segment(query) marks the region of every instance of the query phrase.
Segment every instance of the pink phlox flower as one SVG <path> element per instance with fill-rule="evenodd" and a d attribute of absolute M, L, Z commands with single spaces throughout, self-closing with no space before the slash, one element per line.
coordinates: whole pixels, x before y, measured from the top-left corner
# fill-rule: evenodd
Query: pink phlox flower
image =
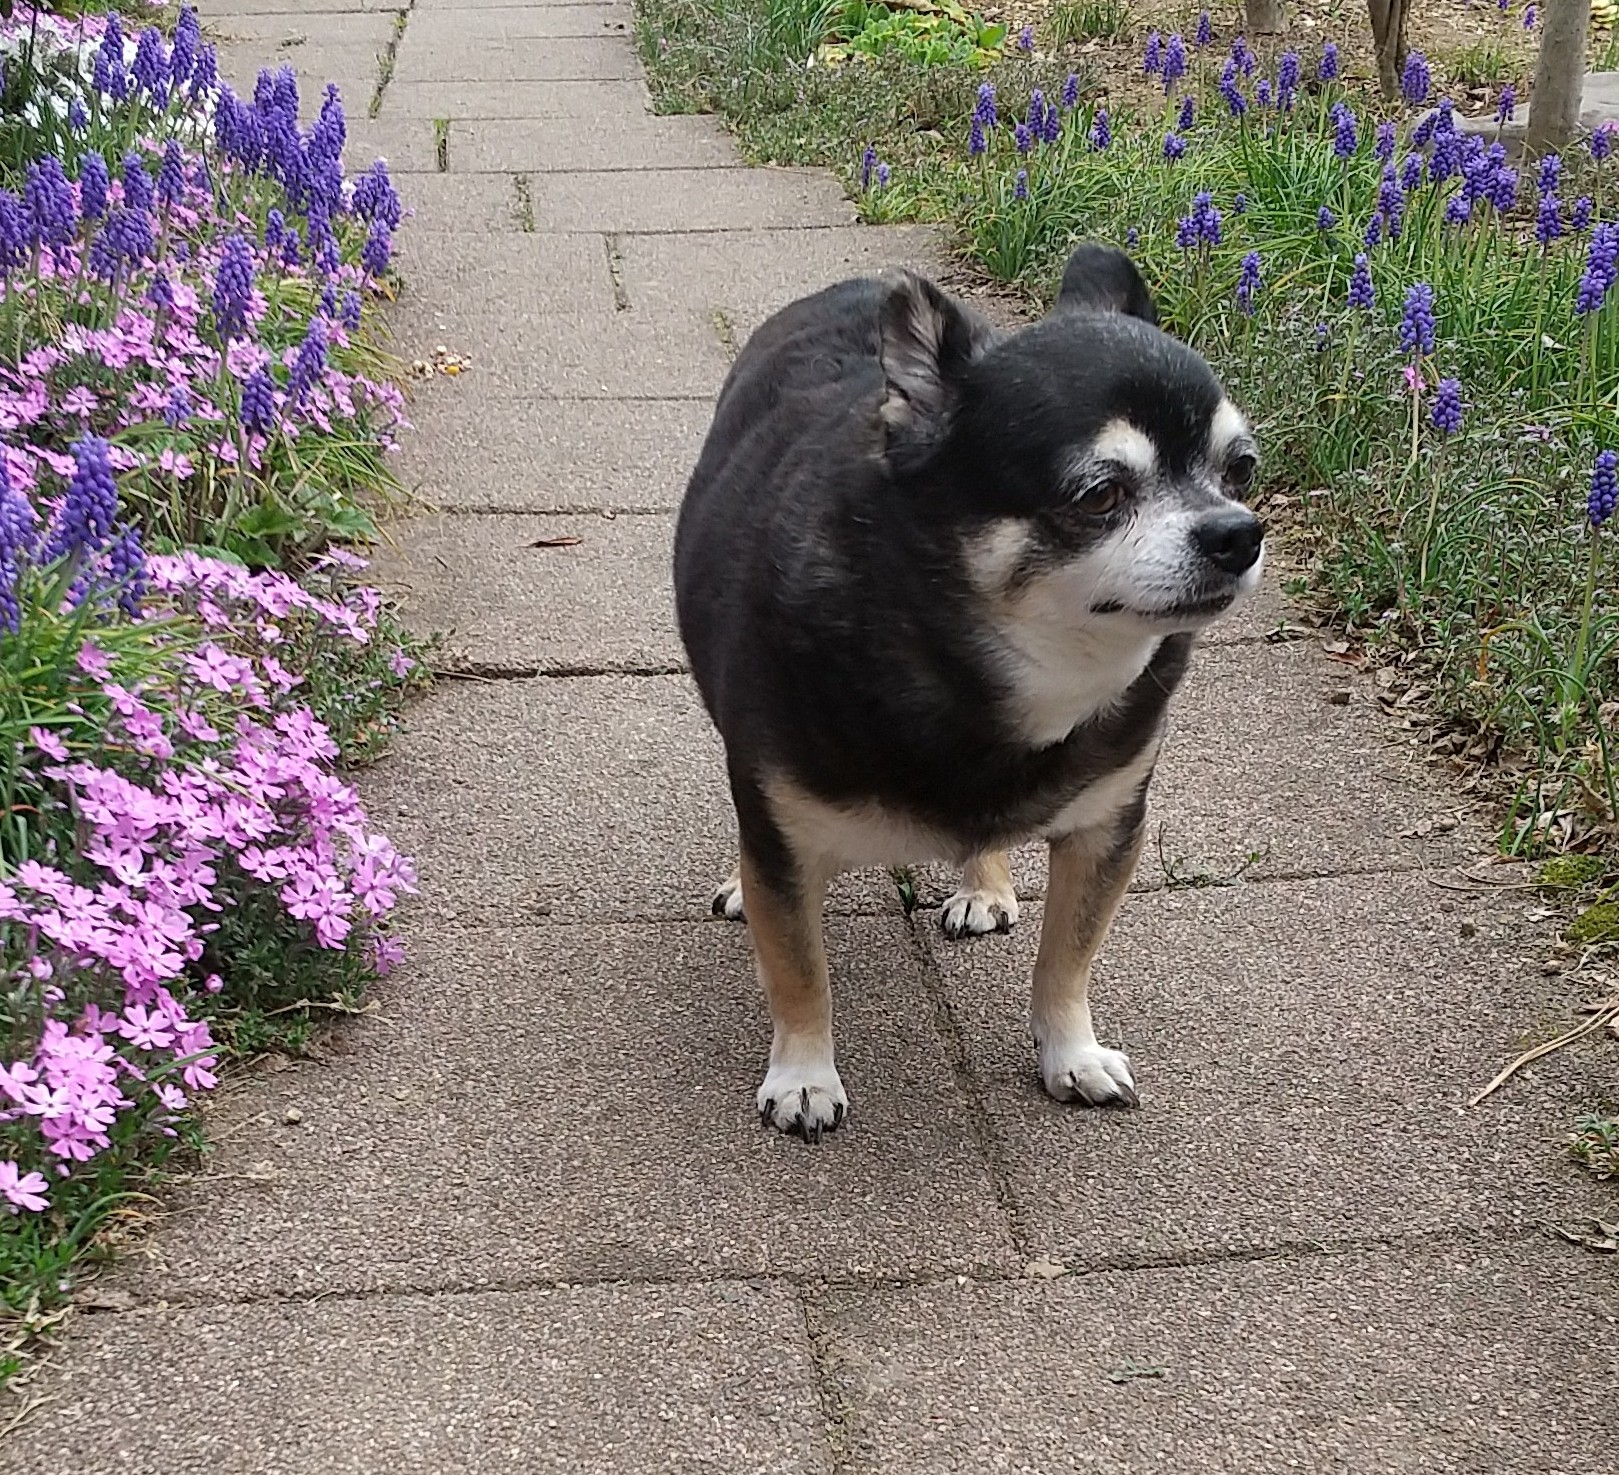
<path fill-rule="evenodd" d="M 122 716 L 128 718 L 149 711 L 137 695 L 118 683 L 105 683 L 102 688 L 103 693 L 111 702 L 115 710 Z"/>
<path fill-rule="evenodd" d="M 390 670 L 397 678 L 404 679 L 416 666 L 416 662 L 405 654 L 402 648 L 394 651 L 391 655 L 389 661 Z"/>
<path fill-rule="evenodd" d="M 110 663 L 106 655 L 90 641 L 84 641 L 76 657 L 76 662 L 80 670 L 91 679 L 99 681 L 104 680 L 110 675 Z"/>
<path fill-rule="evenodd" d="M 20 1211 L 43 1212 L 50 1207 L 46 1196 L 48 1185 L 44 1177 L 35 1170 L 22 1175 L 15 1160 L 0 1160 L 0 1194 L 6 1199 L 9 1212 L 16 1213 Z"/>
<path fill-rule="evenodd" d="M 183 731 L 190 737 L 199 742 L 214 743 L 221 741 L 221 734 L 202 714 L 188 710 L 181 710 L 176 715 L 176 719 Z"/>
<path fill-rule="evenodd" d="M 61 401 L 61 407 L 65 413 L 86 419 L 97 409 L 99 401 L 95 393 L 87 387 L 80 385 L 68 391 Z"/>
<path fill-rule="evenodd" d="M 57 735 L 49 730 L 38 726 L 34 726 L 29 728 L 29 739 L 40 752 L 60 762 L 68 761 L 69 753 L 66 743 Z"/>
<path fill-rule="evenodd" d="M 208 642 L 197 653 L 187 652 L 183 658 L 192 673 L 203 683 L 228 694 L 243 681 L 244 676 L 252 673 L 248 662 L 227 652 L 213 642 Z"/>
<path fill-rule="evenodd" d="M 0 1094 L 19 1106 L 27 1101 L 26 1088 L 39 1081 L 39 1072 L 26 1062 L 18 1061 L 9 1066 L 0 1066 Z"/>
<path fill-rule="evenodd" d="M 148 1050 L 164 1049 L 171 1045 L 176 1037 L 171 1021 L 159 1011 L 150 1010 L 138 1003 L 126 1007 L 124 1018 L 119 1027 L 121 1034 L 139 1049 Z"/>
<path fill-rule="evenodd" d="M 188 455 L 182 452 L 176 452 L 171 446 L 163 450 L 158 459 L 159 469 L 181 481 L 191 478 L 196 468 Z"/>
<path fill-rule="evenodd" d="M 305 680 L 302 676 L 291 673 L 271 654 L 260 657 L 259 664 L 267 679 L 278 689 L 284 692 L 292 690 Z"/>

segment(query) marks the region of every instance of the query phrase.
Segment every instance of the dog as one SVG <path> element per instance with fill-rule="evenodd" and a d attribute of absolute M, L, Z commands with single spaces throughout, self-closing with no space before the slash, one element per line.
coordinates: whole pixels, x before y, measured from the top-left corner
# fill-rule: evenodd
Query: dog
<path fill-rule="evenodd" d="M 964 869 L 941 920 L 953 938 L 1009 929 L 1019 917 L 1006 849 L 1037 837 L 1049 843 L 1049 879 L 1032 988 L 1031 1024 L 1043 1088 L 1060 1102 L 1137 1105 L 1128 1056 L 1098 1043 L 1087 998 L 1092 965 L 1137 865 L 1168 705 L 1187 668 L 1198 633 L 1258 586 L 1265 529 L 1244 503 L 1259 465 L 1256 437 L 1203 358 L 1158 327 L 1154 303 L 1134 262 L 1114 249 L 1087 243 L 1071 255 L 1052 312 L 1016 333 L 1000 333 L 925 277 L 905 270 L 840 283 L 784 307 L 752 334 L 729 372 L 677 519 L 673 571 L 679 629 L 701 697 L 722 738 L 740 842 L 739 866 L 713 898 L 715 911 L 746 919 L 774 1026 L 768 1068 L 755 1100 L 762 1120 L 812 1141 L 844 1122 L 848 1100 L 836 1067 L 822 913 L 826 883 L 844 869 L 946 858 Z"/>

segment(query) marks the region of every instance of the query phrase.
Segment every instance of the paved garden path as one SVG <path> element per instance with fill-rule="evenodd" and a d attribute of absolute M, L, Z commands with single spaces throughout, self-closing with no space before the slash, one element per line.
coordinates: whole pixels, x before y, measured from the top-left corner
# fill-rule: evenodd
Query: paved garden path
<path fill-rule="evenodd" d="M 931 260 L 927 235 L 862 229 L 831 178 L 744 168 L 712 122 L 650 116 L 622 3 L 417 3 L 397 15 L 379 0 L 217 0 L 208 7 L 235 76 L 280 59 L 341 82 L 356 114 L 351 160 L 385 152 L 418 212 L 401 237 L 408 288 L 394 319 L 405 356 L 465 355 L 470 370 L 420 385 L 407 472 L 437 512 L 408 523 L 385 570 L 423 626 L 454 626 L 444 679 L 366 787 L 380 818 L 419 859 L 425 893 L 406 923 L 412 962 L 315 1059 L 239 1078 L 216 1113 L 215 1148 L 150 1243 L 102 1286 L 30 1393 L 42 1402 L 0 1451 L 7 1475 L 487 1472 L 1066 1472 L 1434 1471 L 1582 1475 L 1611 1470 L 1619 1306 L 1611 1266 L 1552 1237 L 1599 1201 L 1557 1157 L 1556 1138 L 1614 1061 L 1597 1048 L 1553 1057 L 1475 1111 L 1465 1101 L 1520 1046 L 1570 1017 L 1529 892 L 1487 889 L 1460 876 L 1490 840 L 1404 749 L 1368 686 L 1308 638 L 1277 639 L 1278 595 L 1210 642 L 1181 708 L 1154 804 L 1163 839 L 1104 954 L 1097 996 L 1105 1035 L 1132 1049 L 1145 1109 L 1135 1114 L 1071 1111 L 1040 1096 L 1023 1018 L 1039 901 L 1012 937 L 947 945 L 929 908 L 907 920 L 881 874 L 842 883 L 830 928 L 851 1124 L 817 1151 L 758 1129 L 750 1104 L 769 1038 L 742 931 L 706 914 L 732 845 L 718 748 L 682 669 L 667 589 L 672 515 L 733 346 L 789 295 L 879 263 Z M 1235 884 L 1192 888 L 1165 880 L 1239 871 Z"/>

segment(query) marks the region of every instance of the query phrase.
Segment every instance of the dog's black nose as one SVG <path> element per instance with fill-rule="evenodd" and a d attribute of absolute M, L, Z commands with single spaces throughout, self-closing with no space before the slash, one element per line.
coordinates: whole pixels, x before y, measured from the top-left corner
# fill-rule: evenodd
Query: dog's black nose
<path fill-rule="evenodd" d="M 1249 569 L 1259 556 L 1264 536 L 1263 524 L 1251 512 L 1241 508 L 1228 508 L 1206 515 L 1193 526 L 1192 536 L 1200 551 L 1220 569 L 1232 575 L 1240 575 Z"/>

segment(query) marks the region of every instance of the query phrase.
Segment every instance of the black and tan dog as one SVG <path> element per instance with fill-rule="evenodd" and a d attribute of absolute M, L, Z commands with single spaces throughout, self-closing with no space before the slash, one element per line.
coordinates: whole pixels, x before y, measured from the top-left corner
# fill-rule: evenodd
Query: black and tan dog
<path fill-rule="evenodd" d="M 1128 1058 L 1097 1043 L 1087 998 L 1091 966 L 1135 868 L 1168 702 L 1186 670 L 1197 632 L 1258 584 L 1263 527 L 1239 501 L 1255 476 L 1257 449 L 1247 424 L 1199 355 L 1158 329 L 1153 304 L 1132 262 L 1115 251 L 1087 245 L 1072 257 L 1053 313 L 1025 330 L 1002 336 L 919 275 L 838 284 L 783 309 L 752 336 L 731 371 L 679 516 L 674 563 L 680 628 L 703 699 L 723 739 L 740 834 L 740 866 L 714 899 L 715 910 L 747 918 L 775 1032 L 757 1108 L 776 1127 L 814 1138 L 842 1121 L 848 1102 L 835 1065 L 822 907 L 826 883 L 842 869 L 947 858 L 964 864 L 963 884 L 942 915 L 952 936 L 1010 928 L 1018 914 L 1005 849 L 1036 836 L 1049 841 L 1050 875 L 1033 985 L 1032 1026 L 1045 1088 L 1061 1101 L 1135 1104 Z"/>

